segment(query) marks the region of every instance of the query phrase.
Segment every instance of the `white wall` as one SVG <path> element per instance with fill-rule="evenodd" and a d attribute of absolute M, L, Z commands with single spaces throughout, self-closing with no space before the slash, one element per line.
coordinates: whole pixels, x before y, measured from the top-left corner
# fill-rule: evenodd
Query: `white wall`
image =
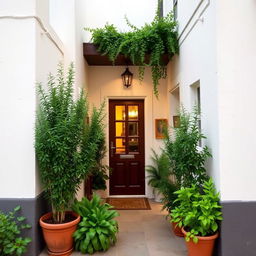
<path fill-rule="evenodd" d="M 256 53 L 256 32 L 255 28 L 256 20 L 255 10 L 256 4 L 254 0 L 244 1 L 211 1 L 205 0 L 190 2 L 180 0 L 178 7 L 178 12 L 180 43 L 180 54 L 171 65 L 169 88 L 173 87 L 179 82 L 181 100 L 185 107 L 190 109 L 193 104 L 190 85 L 199 80 L 201 89 L 202 125 L 203 131 L 207 138 L 206 144 L 210 147 L 213 157 L 206 164 L 210 174 L 214 177 L 217 188 L 221 193 L 221 201 L 256 201 L 255 181 L 256 175 L 255 148 L 256 144 L 255 129 L 255 113 L 256 103 L 255 99 L 256 91 L 255 61 Z M 199 9 L 194 8 L 195 2 L 199 3 Z"/>
<path fill-rule="evenodd" d="M 47 36 L 42 26 L 51 34 L 53 40 L 62 48 L 62 46 L 59 40 L 47 25 L 48 15 L 48 2 L 31 0 L 21 4 L 21 1 L 6 1 L 0 2 L 0 30 L 4 35 L 0 42 L 0 68 L 2 83 L 0 98 L 1 131 L 0 133 L 1 149 L 0 160 L 1 164 L 0 175 L 0 198 L 34 198 L 41 190 L 38 179 L 38 174 L 36 170 L 36 165 L 34 147 L 34 129 L 36 105 L 36 82 L 42 81 L 46 81 L 46 76 L 50 71 L 55 72 L 58 61 L 62 59 L 62 55 L 59 50 Z M 42 23 L 41 25 L 35 17 L 38 17 Z M 11 18 L 7 18 L 2 16 L 16 16 Z"/>
<path fill-rule="evenodd" d="M 85 20 L 85 27 L 94 28 L 103 27 L 106 23 L 113 24 L 119 29 L 123 31 L 127 31 L 130 30 L 125 21 L 124 17 L 127 16 L 130 22 L 134 25 L 139 27 L 144 25 L 145 22 L 150 23 L 153 19 L 155 15 L 157 7 L 157 0 L 131 0 L 127 1 L 113 0 L 104 1 L 100 0 L 84 0 L 85 4 L 83 9 Z M 84 41 L 87 42 L 91 39 L 90 33 L 85 31 L 84 36 Z"/>
<path fill-rule="evenodd" d="M 155 135 L 154 122 L 156 118 L 168 118 L 168 113 L 166 87 L 166 80 L 161 80 L 161 83 L 159 87 L 159 100 L 157 100 L 153 94 L 152 87 L 151 73 L 149 69 L 146 70 L 144 80 L 141 85 L 138 79 L 138 67 L 128 67 L 134 75 L 133 84 L 131 87 L 127 88 L 122 85 L 121 75 L 126 67 L 116 66 L 117 67 L 108 66 L 110 67 L 89 66 L 89 100 L 97 106 L 105 100 L 112 99 L 145 99 L 145 159 L 146 165 L 151 164 L 150 158 L 151 154 L 151 148 L 155 148 L 158 153 L 160 145 L 162 147 L 162 140 L 156 140 Z M 107 143 L 108 141 L 108 104 L 106 107 L 106 129 Z M 152 191 L 146 184 L 146 192 L 147 196 L 152 197 Z M 106 157 L 106 161 L 108 164 L 108 154 Z"/>
<path fill-rule="evenodd" d="M 169 72 L 168 89 L 172 89 L 179 84 L 180 98 L 181 102 L 187 110 L 191 110 L 195 103 L 192 96 L 193 92 L 192 86 L 196 81 L 200 81 L 202 120 L 202 128 L 203 132 L 207 137 L 205 143 L 211 150 L 213 157 L 207 161 L 207 167 L 209 174 L 213 176 L 218 190 L 221 189 L 220 182 L 219 150 L 218 117 L 218 113 L 217 109 L 218 101 L 217 72 L 217 68 L 216 57 L 217 53 L 216 48 L 216 19 L 215 14 L 216 10 L 214 2 L 209 3 L 209 0 L 197 1 L 188 1 L 182 0 L 178 2 L 178 19 L 179 25 L 180 53 L 169 65 Z M 176 111 L 171 108 L 171 114 Z M 203 21 L 197 19 L 200 17 L 203 18 Z M 169 106 L 173 107 L 171 101 Z"/>
<path fill-rule="evenodd" d="M 87 81 L 86 83 L 87 76 L 87 71 L 86 73 L 87 64 L 83 57 L 83 41 L 85 18 L 85 0 L 50 0 L 50 24 L 54 30 L 60 38 L 64 45 L 65 51 L 65 66 L 67 67 L 72 61 L 75 66 L 75 86 L 76 94 L 79 93 L 78 88 L 87 88 Z"/>
<path fill-rule="evenodd" d="M 224 1 L 218 1 L 217 9 L 218 19 L 217 27 L 218 49 L 218 73 L 219 95 L 219 120 L 220 142 L 221 188 L 223 200 L 233 200 L 256 201 L 256 195 L 255 183 L 256 177 L 256 164 L 255 157 L 256 139 L 255 132 L 256 120 L 255 116 L 256 102 L 255 98 L 256 92 L 256 74 L 255 70 L 256 48 L 256 28 L 255 30 L 256 18 L 255 12 L 256 6 L 256 2 L 253 0 L 244 1 L 234 0 L 228 0 Z"/>
<path fill-rule="evenodd" d="M 35 162 L 33 142 L 34 136 L 34 131 L 35 91 L 34 85 L 35 77 L 35 67 L 34 62 L 35 54 L 35 39 L 33 36 L 35 24 L 35 20 L 26 20 L 22 21 L 10 20 L 0 20 L 0 30 L 3 34 L 0 41 L 0 74 L 1 80 L 0 111 L 1 121 L 0 130 L 1 151 L 0 158 L 0 197 L 4 198 L 21 197 L 34 197 L 35 193 Z"/>

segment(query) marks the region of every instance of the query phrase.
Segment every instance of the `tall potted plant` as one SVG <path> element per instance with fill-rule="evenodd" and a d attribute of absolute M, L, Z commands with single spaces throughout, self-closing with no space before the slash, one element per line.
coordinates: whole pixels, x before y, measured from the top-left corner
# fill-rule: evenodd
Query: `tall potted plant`
<path fill-rule="evenodd" d="M 46 195 L 52 207 L 52 212 L 45 215 L 40 218 L 40 223 L 48 249 L 49 255 L 70 255 L 73 249 L 73 242 L 72 235 L 75 230 L 80 218 L 77 214 L 68 210 L 82 181 L 95 163 L 98 142 L 99 138 L 98 129 L 101 118 L 102 112 L 95 109 L 93 111 L 90 124 L 85 121 L 88 115 L 88 104 L 87 99 L 82 92 L 78 99 L 74 100 L 73 94 L 74 74 L 74 69 L 71 63 L 66 79 L 64 75 L 63 66 L 60 64 L 57 74 L 57 79 L 50 75 L 48 81 L 46 90 L 40 83 L 38 91 L 39 95 L 39 107 L 37 113 L 35 133 L 35 147 L 41 179 Z"/>
<path fill-rule="evenodd" d="M 181 108 L 180 113 L 180 118 L 179 127 L 175 128 L 172 134 L 166 129 L 165 136 L 165 150 L 169 160 L 173 176 L 174 176 L 178 188 L 185 187 L 189 187 L 194 184 L 198 186 L 202 185 L 207 178 L 206 170 L 204 166 L 206 159 L 211 156 L 210 152 L 207 146 L 203 146 L 199 149 L 199 145 L 202 140 L 206 138 L 203 134 L 200 128 L 199 124 L 200 118 L 200 113 L 198 107 L 199 106 L 195 106 L 192 113 L 188 113 L 184 108 Z M 181 228 L 174 222 L 172 222 L 174 233 L 179 236 L 182 236 Z M 173 202 L 170 202 L 169 209 L 174 206 Z M 170 194 L 171 198 L 175 198 L 176 197 Z M 176 201 L 176 205 L 180 202 Z"/>
<path fill-rule="evenodd" d="M 96 194 L 97 194 L 102 198 L 106 198 L 105 191 L 107 189 L 106 182 L 109 178 L 108 173 L 109 172 L 111 171 L 108 165 L 104 164 L 104 160 L 107 150 L 106 146 L 106 142 L 104 130 L 104 126 L 100 124 L 99 130 L 101 135 L 101 139 L 99 140 L 97 152 L 96 157 L 96 161 L 91 171 L 92 179 L 92 188 Z"/>
<path fill-rule="evenodd" d="M 171 175 L 169 162 L 168 158 L 165 152 L 160 152 L 162 153 L 158 155 L 152 148 L 152 157 L 151 155 L 152 164 L 147 166 L 146 170 L 150 174 L 147 176 L 148 180 L 148 185 L 152 186 L 154 195 L 157 202 L 161 202 L 162 198 L 164 197 L 163 192 L 167 191 L 166 190 L 166 183 L 169 179 L 170 175 Z"/>
<path fill-rule="evenodd" d="M 218 237 L 218 231 L 217 233 L 219 223 L 222 219 L 221 207 L 219 204 L 219 193 L 216 192 L 212 178 L 207 181 L 205 181 L 202 187 L 199 187 L 194 185 L 188 188 L 182 188 L 175 192 L 178 197 L 176 201 L 180 204 L 172 211 L 171 215 L 173 222 L 178 223 L 178 225 L 183 226 L 182 231 L 184 233 L 185 239 L 187 243 L 188 252 L 190 256 L 211 256 L 213 252 L 215 239 Z"/>
<path fill-rule="evenodd" d="M 193 109 L 192 113 L 187 112 L 184 108 L 181 108 L 180 113 L 180 122 L 179 127 L 175 128 L 173 134 L 170 134 L 167 130 L 165 136 L 165 147 L 166 153 L 169 159 L 172 171 L 176 179 L 177 184 L 179 188 L 184 187 L 189 187 L 193 184 L 201 185 L 205 181 L 207 177 L 206 170 L 204 166 L 205 162 L 211 155 L 208 147 L 206 146 L 199 147 L 200 142 L 206 138 L 203 134 L 201 130 L 199 125 L 200 119 L 200 113 L 197 105 Z"/>

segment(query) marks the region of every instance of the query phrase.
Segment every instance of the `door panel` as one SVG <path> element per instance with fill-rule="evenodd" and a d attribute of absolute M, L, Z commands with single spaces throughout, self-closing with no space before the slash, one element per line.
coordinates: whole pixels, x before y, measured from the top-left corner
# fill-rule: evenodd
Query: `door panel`
<path fill-rule="evenodd" d="M 110 158 L 110 166 L 112 170 L 110 177 L 110 195 L 145 195 L 145 159 L 144 136 L 144 100 L 132 100 L 128 101 L 118 100 L 109 100 L 109 140 L 110 150 L 109 154 Z"/>

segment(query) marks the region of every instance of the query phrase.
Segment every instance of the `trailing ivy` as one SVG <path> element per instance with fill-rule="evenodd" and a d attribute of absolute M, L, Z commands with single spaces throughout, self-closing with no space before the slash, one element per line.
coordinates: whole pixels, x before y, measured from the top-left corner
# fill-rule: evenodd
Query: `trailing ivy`
<path fill-rule="evenodd" d="M 153 21 L 148 24 L 146 23 L 143 27 L 139 28 L 131 24 L 127 18 L 126 19 L 127 24 L 132 30 L 128 32 L 119 32 L 115 26 L 107 23 L 103 28 L 90 29 L 85 28 L 92 33 L 92 42 L 97 46 L 97 50 L 103 55 L 107 55 L 114 65 L 116 59 L 119 54 L 122 54 L 130 58 L 133 64 L 139 66 L 139 77 L 140 81 L 143 79 L 145 66 L 151 66 L 152 78 L 154 89 L 154 94 L 158 97 L 158 90 L 159 80 L 162 78 L 166 78 L 166 67 L 161 58 L 163 54 L 167 53 L 170 57 L 174 54 L 178 53 L 179 46 L 178 48 L 177 24 L 173 17 L 173 13 L 169 13 L 166 17 L 160 17 L 158 13 L 157 13 Z M 146 65 L 146 55 L 149 55 L 149 63 Z"/>

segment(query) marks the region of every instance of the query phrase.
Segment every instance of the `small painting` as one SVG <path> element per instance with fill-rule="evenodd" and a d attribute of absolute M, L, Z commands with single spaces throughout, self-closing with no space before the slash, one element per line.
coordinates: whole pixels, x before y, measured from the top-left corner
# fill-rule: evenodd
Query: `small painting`
<path fill-rule="evenodd" d="M 179 128 L 180 126 L 180 116 L 173 116 L 173 127 L 175 128 Z"/>
<path fill-rule="evenodd" d="M 156 139 L 163 139 L 164 137 L 164 129 L 168 127 L 168 123 L 167 119 L 155 119 L 155 135 Z"/>

